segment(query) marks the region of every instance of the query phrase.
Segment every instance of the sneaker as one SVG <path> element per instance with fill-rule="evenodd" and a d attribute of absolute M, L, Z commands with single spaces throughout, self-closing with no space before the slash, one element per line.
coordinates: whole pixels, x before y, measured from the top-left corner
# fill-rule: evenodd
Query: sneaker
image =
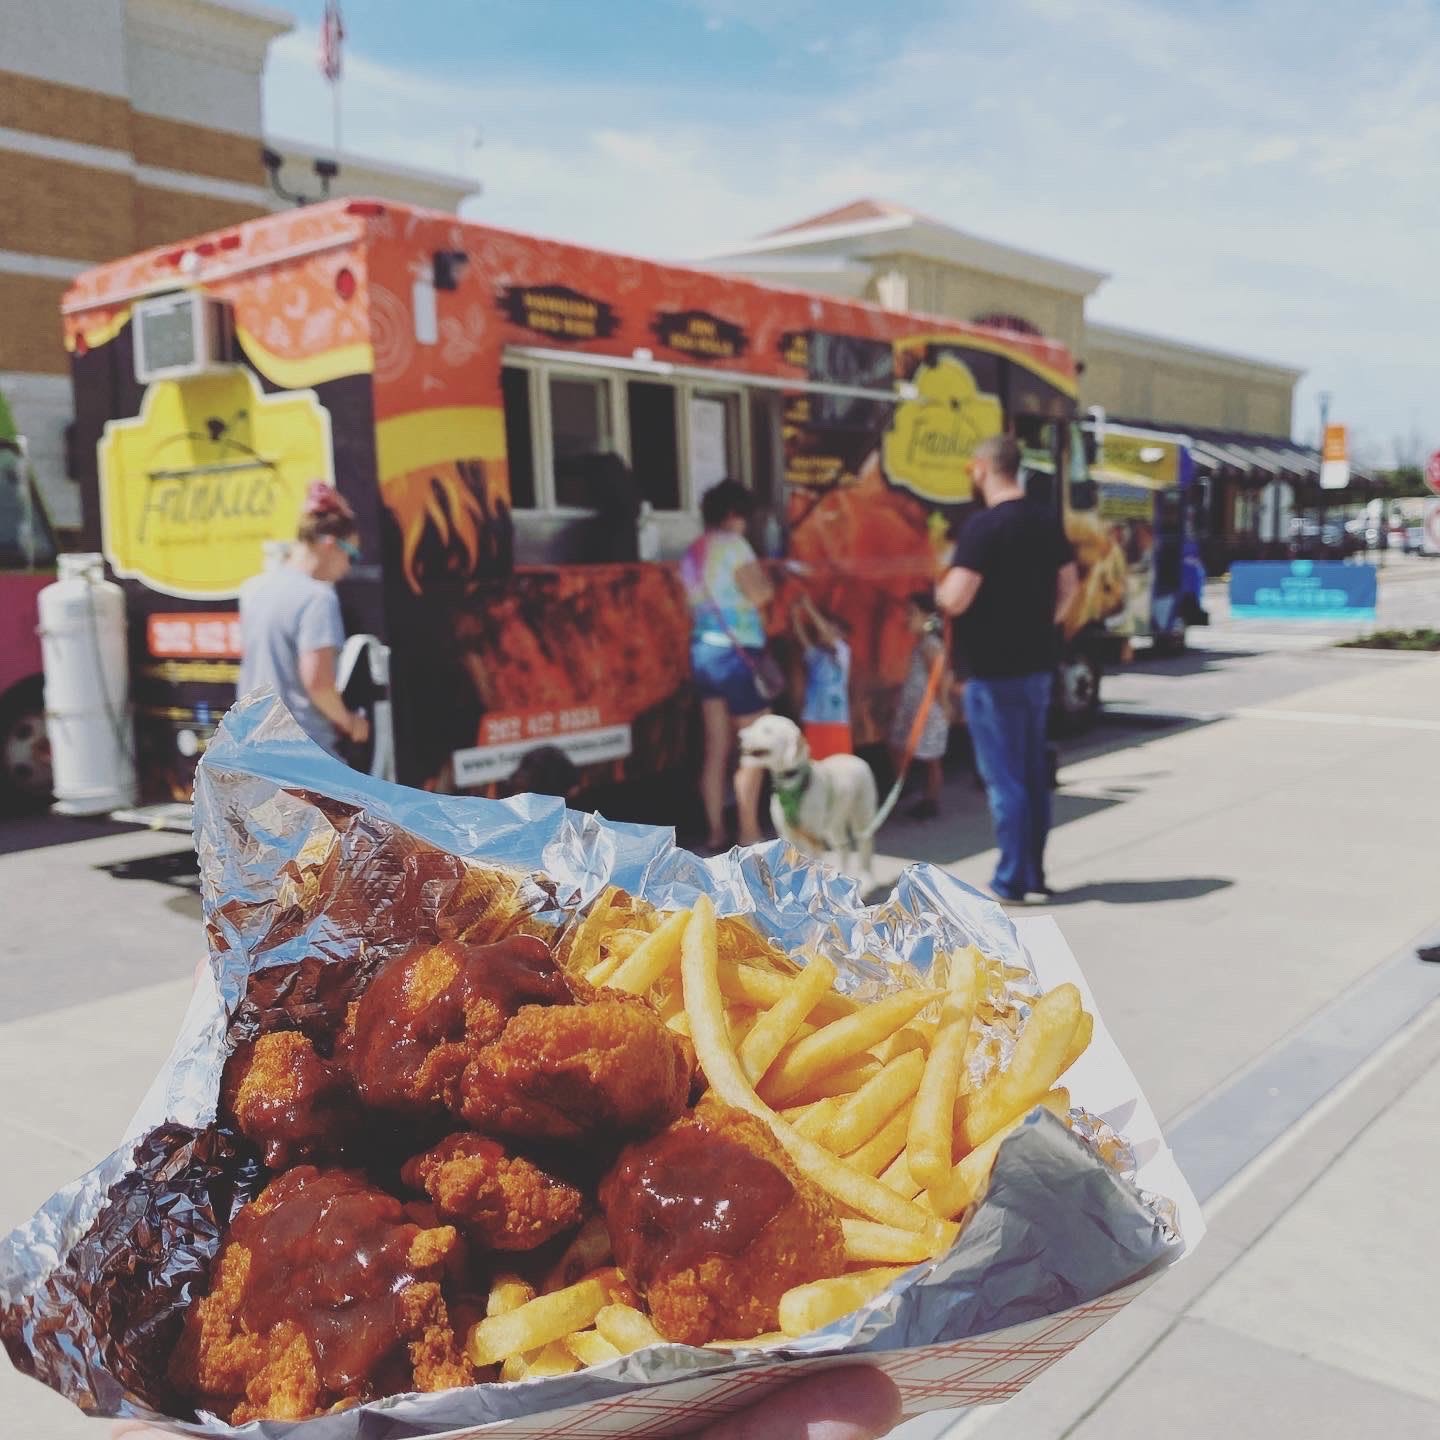
<path fill-rule="evenodd" d="M 976 888 L 985 896 L 1004 906 L 1023 906 L 1034 903 L 1027 894 L 1013 895 L 1000 890 L 992 884 L 979 884 Z"/>
<path fill-rule="evenodd" d="M 1047 887 L 1037 890 L 1025 892 L 1024 904 L 1043 905 L 1053 904 L 1055 897 L 1055 892 Z"/>

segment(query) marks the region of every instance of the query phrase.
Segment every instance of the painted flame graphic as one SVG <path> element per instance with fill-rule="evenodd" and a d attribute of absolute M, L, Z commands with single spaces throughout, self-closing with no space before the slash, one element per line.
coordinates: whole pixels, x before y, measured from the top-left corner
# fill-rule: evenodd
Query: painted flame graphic
<path fill-rule="evenodd" d="M 502 501 L 491 503 L 484 465 L 477 461 L 459 461 L 412 471 L 384 482 L 383 497 L 401 535 L 403 572 L 412 590 L 419 594 L 424 581 L 437 573 L 460 579 L 480 573 L 496 573 L 508 568 L 510 529 L 508 509 Z"/>

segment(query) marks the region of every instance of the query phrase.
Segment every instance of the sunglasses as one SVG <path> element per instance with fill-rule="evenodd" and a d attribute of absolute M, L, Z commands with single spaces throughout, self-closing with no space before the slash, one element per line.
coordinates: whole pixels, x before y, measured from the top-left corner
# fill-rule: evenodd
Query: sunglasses
<path fill-rule="evenodd" d="M 339 539 L 336 543 L 352 564 L 358 564 L 362 557 L 362 552 L 359 546 L 349 540 Z"/>

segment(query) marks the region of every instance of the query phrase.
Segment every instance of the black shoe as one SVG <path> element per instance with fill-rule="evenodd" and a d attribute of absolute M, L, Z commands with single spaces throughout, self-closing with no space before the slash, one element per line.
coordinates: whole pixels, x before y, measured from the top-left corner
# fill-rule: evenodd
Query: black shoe
<path fill-rule="evenodd" d="M 937 818 L 941 812 L 937 803 L 928 799 L 922 799 L 911 807 L 907 812 L 908 818 L 922 821 Z"/>
<path fill-rule="evenodd" d="M 1416 948 L 1416 955 L 1420 960 L 1435 963 L 1440 963 L 1440 944 Z"/>

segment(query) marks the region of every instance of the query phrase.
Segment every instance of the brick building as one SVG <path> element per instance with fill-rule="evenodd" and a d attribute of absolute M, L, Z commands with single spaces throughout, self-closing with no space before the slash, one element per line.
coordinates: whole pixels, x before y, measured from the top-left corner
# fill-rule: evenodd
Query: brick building
<path fill-rule="evenodd" d="M 10 401 L 56 523 L 63 528 L 79 524 L 78 488 L 67 478 L 64 436 L 71 414 L 67 358 L 60 341 L 59 302 L 71 278 L 95 263 L 253 217 L 286 204 L 273 190 L 261 153 L 266 146 L 282 157 L 281 185 L 315 194 L 314 149 L 264 136 L 260 85 L 270 43 L 293 28 L 293 18 L 281 11 L 231 0 L 0 0 L 0 298 L 0 389 Z M 367 193 L 452 211 L 477 188 L 471 180 L 343 156 L 331 194 Z"/>

